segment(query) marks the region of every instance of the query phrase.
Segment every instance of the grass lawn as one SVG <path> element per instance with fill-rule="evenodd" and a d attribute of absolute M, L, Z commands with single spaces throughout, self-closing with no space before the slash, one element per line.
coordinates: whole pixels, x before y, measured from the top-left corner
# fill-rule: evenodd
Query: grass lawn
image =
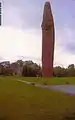
<path fill-rule="evenodd" d="M 75 96 L 70 96 L 63 93 L 57 92 L 52 91 L 40 88 L 38 88 L 34 86 L 27 85 L 23 83 L 19 82 L 18 82 L 15 80 L 19 78 L 17 77 L 0 77 L 0 120 L 69 120 L 75 120 Z M 32 82 L 32 78 L 28 78 L 31 80 Z M 35 79 L 34 77 L 33 81 Z M 27 81 L 27 78 L 26 79 Z"/>
<path fill-rule="evenodd" d="M 75 77 L 57 77 L 49 78 L 45 78 L 37 77 L 39 78 L 33 77 L 16 77 L 16 79 L 24 80 L 30 82 L 34 82 L 42 84 L 46 84 L 53 85 L 58 85 L 63 84 L 61 85 L 66 84 L 75 84 Z"/>

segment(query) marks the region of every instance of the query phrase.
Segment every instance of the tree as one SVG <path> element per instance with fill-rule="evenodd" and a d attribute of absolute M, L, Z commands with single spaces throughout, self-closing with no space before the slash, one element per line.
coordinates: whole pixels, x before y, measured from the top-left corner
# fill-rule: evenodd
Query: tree
<path fill-rule="evenodd" d="M 54 68 L 54 74 L 53 72 L 54 76 L 58 77 L 62 77 L 66 76 L 66 69 L 59 66 L 58 66 Z"/>
<path fill-rule="evenodd" d="M 67 75 L 70 76 L 75 76 L 75 71 L 74 64 L 70 64 L 67 69 Z"/>
<path fill-rule="evenodd" d="M 23 70 L 22 75 L 25 76 L 29 76 L 34 77 L 42 75 L 41 74 L 41 67 L 35 63 L 34 63 L 31 61 L 25 61 L 25 63 L 23 67 Z"/>
<path fill-rule="evenodd" d="M 74 69 L 74 64 L 70 64 L 68 67 L 68 69 Z"/>
<path fill-rule="evenodd" d="M 17 62 L 16 63 L 20 65 L 21 68 L 23 65 L 23 61 L 21 60 L 17 60 Z"/>

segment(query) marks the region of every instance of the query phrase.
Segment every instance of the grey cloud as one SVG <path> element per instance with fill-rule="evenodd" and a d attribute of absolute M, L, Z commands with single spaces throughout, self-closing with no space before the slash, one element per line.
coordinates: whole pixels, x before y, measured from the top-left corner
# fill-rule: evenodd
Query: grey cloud
<path fill-rule="evenodd" d="M 73 43 L 69 44 L 71 43 L 67 43 L 66 47 L 65 45 L 65 50 L 70 53 L 73 54 L 75 54 L 75 42 Z"/>
<path fill-rule="evenodd" d="M 65 40 L 63 46 L 64 51 L 65 51 L 71 54 L 75 54 L 75 35 L 74 38 L 70 38 L 69 41 L 67 39 L 65 44 Z"/>
<path fill-rule="evenodd" d="M 7 0 L 7 1 L 5 0 L 4 3 L 4 25 L 10 25 L 19 26 L 23 28 L 40 28 L 41 26 L 42 11 L 43 4 L 44 0 L 40 0 L 42 1 L 38 0 L 39 1 L 32 0 Z"/>
<path fill-rule="evenodd" d="M 57 34 L 58 37 L 55 39 L 58 41 L 61 48 L 65 53 L 75 54 L 75 29 L 68 28 L 64 27 L 66 28 L 57 32 L 58 36 Z M 59 41 L 58 39 L 59 37 Z"/>
<path fill-rule="evenodd" d="M 45 1 L 46 0 L 4 0 L 4 25 L 8 25 L 18 27 L 24 29 L 36 28 L 40 28 L 41 30 L 42 15 L 43 9 L 43 5 Z M 59 31 L 61 32 L 57 33 L 59 34 L 57 35 L 61 37 L 60 45 L 63 50 L 64 51 L 69 52 L 73 54 L 75 53 L 75 45 L 74 47 L 75 43 L 75 32 L 74 32 L 75 30 L 72 31 L 70 31 L 69 34 L 67 30 L 64 30 L 66 22 L 67 22 L 67 26 L 69 26 L 70 28 L 70 26 L 69 22 L 71 18 L 69 19 L 68 20 L 69 16 L 69 12 L 67 18 L 66 16 L 67 11 L 66 13 L 65 9 L 66 11 L 66 6 L 64 7 L 63 5 L 64 9 L 64 10 L 61 10 L 57 9 L 56 7 L 60 8 L 58 6 L 57 4 L 56 6 L 57 0 L 56 3 L 54 1 L 53 3 L 55 7 L 54 6 L 54 13 L 56 10 L 55 19 L 55 27 L 57 27 L 56 30 L 57 32 L 57 29 L 59 29 Z M 63 15 L 62 15 L 60 20 L 60 16 L 59 18 L 61 12 L 62 11 Z M 59 23 L 61 24 L 61 27 L 58 28 L 58 27 Z M 66 0 L 64 0 L 63 4 L 64 6 L 65 1 Z M 71 10 L 70 14 L 71 14 L 73 10 Z M 60 29 L 63 29 L 62 32 Z M 67 6 L 67 10 L 68 12 L 68 8 Z M 62 17 L 64 14 L 64 18 Z M 72 20 L 71 24 L 73 22 Z M 70 3 L 69 6 L 70 8 Z M 70 33 L 70 32 L 71 32 L 71 36 Z M 57 19 L 58 17 L 59 19 Z M 75 27 L 73 28 L 75 29 Z M 74 9 L 74 6 L 73 7 Z M 61 22 L 62 21 L 64 22 Z M 71 25 L 72 27 L 72 24 Z M 74 27 L 74 24 L 73 25 Z"/>
<path fill-rule="evenodd" d="M 20 27 L 25 29 L 26 28 L 41 28 L 42 16 L 43 11 L 43 7 L 44 3 L 46 0 L 4 0 L 3 5 L 4 3 L 4 25 L 9 25 L 20 26 Z M 75 6 L 73 1 L 71 0 L 69 0 L 68 4 L 67 6 L 67 1 L 63 0 L 60 3 L 60 0 L 51 0 L 51 4 L 55 22 L 55 26 L 60 27 L 64 25 L 64 24 L 68 24 L 69 27 L 75 27 L 74 20 L 75 22 L 75 11 L 74 13 Z"/>
<path fill-rule="evenodd" d="M 5 58 L 1 56 L 0 57 L 0 62 L 4 60 L 5 60 Z"/>
<path fill-rule="evenodd" d="M 41 59 L 39 58 L 26 56 L 17 56 L 18 59 L 23 59 L 32 60 L 36 60 L 41 61 Z"/>

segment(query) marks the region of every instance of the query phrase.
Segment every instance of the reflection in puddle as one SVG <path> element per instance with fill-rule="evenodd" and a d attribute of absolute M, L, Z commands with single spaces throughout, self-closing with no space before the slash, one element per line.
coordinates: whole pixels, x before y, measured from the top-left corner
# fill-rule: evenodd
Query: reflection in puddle
<path fill-rule="evenodd" d="M 57 90 L 57 91 L 65 92 L 66 93 L 75 95 L 75 85 L 53 85 L 53 86 L 50 86 L 50 87 L 52 90 Z M 49 87 L 49 86 L 48 87 Z"/>

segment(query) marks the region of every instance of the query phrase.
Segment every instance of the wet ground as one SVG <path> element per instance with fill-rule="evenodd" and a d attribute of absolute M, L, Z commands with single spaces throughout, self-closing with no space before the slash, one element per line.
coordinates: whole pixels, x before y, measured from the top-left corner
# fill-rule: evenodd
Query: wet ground
<path fill-rule="evenodd" d="M 70 94 L 75 95 L 75 85 L 53 85 L 55 86 L 50 86 L 50 88 L 54 90 L 59 91 Z"/>
<path fill-rule="evenodd" d="M 17 81 L 25 83 L 27 84 L 34 85 L 34 86 L 48 89 L 52 90 L 57 91 L 63 92 L 71 95 L 75 95 L 75 85 L 42 85 L 38 84 L 25 81 L 19 80 Z"/>

